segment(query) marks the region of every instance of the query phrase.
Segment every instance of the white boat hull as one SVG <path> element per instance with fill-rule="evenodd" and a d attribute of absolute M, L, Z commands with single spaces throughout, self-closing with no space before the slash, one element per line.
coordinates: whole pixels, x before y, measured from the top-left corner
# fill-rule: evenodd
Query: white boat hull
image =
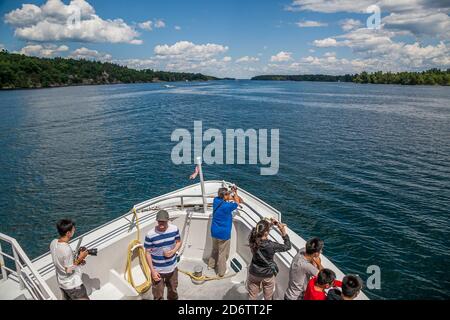
<path fill-rule="evenodd" d="M 156 225 L 155 217 L 158 210 L 163 208 L 169 211 L 172 222 L 179 227 L 184 243 L 181 252 L 179 268 L 190 272 L 196 264 L 202 266 L 207 274 L 206 263 L 211 251 L 210 223 L 212 199 L 224 182 L 220 181 L 206 181 L 205 192 L 208 196 L 208 209 L 203 213 L 200 184 L 195 184 L 139 204 L 134 207 L 138 212 L 142 243 L 147 232 Z M 83 279 L 91 299 L 115 300 L 120 299 L 151 299 L 151 292 L 139 296 L 124 278 L 128 244 L 137 237 L 137 231 L 131 210 L 129 213 L 74 239 L 70 244 L 74 249 L 80 244 L 89 248 L 98 248 L 98 257 L 88 257 L 87 263 L 83 268 Z M 264 202 L 244 190 L 240 189 L 240 195 L 245 203 L 238 211 L 233 220 L 230 259 L 236 258 L 244 268 L 235 276 L 221 280 L 209 281 L 200 285 L 193 284 L 187 275 L 179 273 L 179 293 L 180 299 L 206 300 L 211 299 L 247 299 L 245 288 L 245 280 L 247 276 L 247 267 L 251 261 L 251 254 L 248 244 L 248 235 L 256 223 L 263 217 L 281 218 L 281 213 Z M 306 241 L 291 230 L 287 230 L 294 248 L 287 252 L 276 254 L 275 259 L 280 271 L 276 279 L 275 299 L 282 299 L 288 284 L 290 263 L 299 249 L 304 247 Z M 33 260 L 33 265 L 48 285 L 57 298 L 61 298 L 61 293 L 57 285 L 50 253 L 47 253 Z M 339 280 L 345 276 L 327 257 L 322 257 L 323 266 L 334 270 Z M 134 262 L 133 274 L 137 283 L 141 283 L 144 279 L 136 258 Z M 281 236 L 276 230 L 272 230 L 270 236 L 273 240 L 282 242 Z M 361 292 L 357 299 L 367 299 L 366 295 Z M 78 225 L 83 224 L 82 217 L 76 218 Z M 2 295 L 0 290 L 0 300 Z"/>

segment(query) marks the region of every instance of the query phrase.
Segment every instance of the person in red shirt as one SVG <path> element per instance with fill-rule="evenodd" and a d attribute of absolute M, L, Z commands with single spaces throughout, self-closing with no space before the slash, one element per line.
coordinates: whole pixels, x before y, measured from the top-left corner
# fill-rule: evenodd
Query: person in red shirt
<path fill-rule="evenodd" d="M 326 300 L 326 294 L 325 290 L 334 287 L 342 287 L 342 282 L 336 279 L 336 274 L 332 270 L 328 269 L 322 269 L 317 276 L 311 278 L 309 282 L 306 290 L 304 296 L 304 300 Z"/>

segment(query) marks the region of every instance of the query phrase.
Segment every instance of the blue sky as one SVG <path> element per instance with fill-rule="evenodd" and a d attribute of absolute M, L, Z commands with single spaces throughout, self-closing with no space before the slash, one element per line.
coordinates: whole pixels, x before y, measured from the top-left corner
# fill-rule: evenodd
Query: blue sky
<path fill-rule="evenodd" d="M 201 72 L 213 75 L 246 78 L 259 74 L 277 73 L 288 74 L 319 73 L 338 74 L 380 70 L 423 70 L 431 67 L 446 68 L 450 67 L 449 37 L 450 33 L 450 1 L 442 0 L 359 0 L 285 0 L 271 1 L 243 0 L 211 1 L 203 0 L 189 1 L 174 0 L 158 1 L 130 0 L 126 1 L 84 0 L 63 1 L 59 0 L 23 1 L 1 0 L 0 9 L 3 24 L 0 30 L 0 46 L 12 52 L 45 57 L 61 56 L 109 61 L 137 68 L 148 68 L 177 71 Z M 367 28 L 367 21 L 376 11 L 366 11 L 370 5 L 376 5 L 380 10 L 380 23 L 374 28 Z"/>

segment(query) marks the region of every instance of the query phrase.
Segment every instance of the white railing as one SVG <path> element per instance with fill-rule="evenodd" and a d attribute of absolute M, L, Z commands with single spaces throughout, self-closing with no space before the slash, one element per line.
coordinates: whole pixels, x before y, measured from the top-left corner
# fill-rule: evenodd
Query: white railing
<path fill-rule="evenodd" d="M 158 203 L 169 200 L 178 199 L 180 200 L 179 205 L 183 211 L 185 207 L 184 198 L 203 198 L 203 195 L 173 195 L 157 199 L 153 201 L 149 201 L 142 204 L 134 206 L 134 209 L 138 212 L 144 212 L 155 207 Z M 241 205 L 248 208 L 260 218 L 263 220 L 264 216 L 247 203 L 245 202 Z M 281 222 L 281 213 L 277 210 L 273 210 L 273 213 L 277 216 L 277 220 Z M 131 213 L 131 211 L 121 217 L 121 218 Z M 200 203 L 196 204 L 190 204 L 193 205 L 200 205 Z M 173 206 L 175 205 L 171 204 L 167 207 Z M 163 207 L 157 207 L 161 209 L 165 207 Z M 207 204 L 208 206 L 212 204 Z"/>
<path fill-rule="evenodd" d="M 45 281 L 35 269 L 32 263 L 21 247 L 15 239 L 4 234 L 0 233 L 0 264 L 2 279 L 5 281 L 10 278 L 18 281 L 18 285 L 21 291 L 22 290 L 26 289 L 34 300 L 56 300 L 55 296 Z M 1 242 L 5 242 L 9 244 L 12 251 L 12 256 L 2 251 Z M 11 260 L 14 264 L 16 270 L 12 269 L 5 265 L 5 258 Z"/>

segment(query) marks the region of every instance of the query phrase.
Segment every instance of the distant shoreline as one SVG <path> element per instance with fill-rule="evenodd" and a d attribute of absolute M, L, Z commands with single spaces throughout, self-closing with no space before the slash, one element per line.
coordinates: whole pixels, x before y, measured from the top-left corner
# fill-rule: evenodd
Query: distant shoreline
<path fill-rule="evenodd" d="M 41 58 L 12 53 L 2 49 L 0 53 L 0 90 L 13 90 L 55 88 L 77 86 L 122 84 L 143 83 L 201 82 L 205 81 L 228 80 L 237 80 L 234 78 L 219 78 L 198 73 L 159 71 L 151 69 L 138 70 L 112 63 L 87 60 L 79 60 L 63 58 Z M 332 75 L 316 74 L 290 75 L 259 75 L 249 80 L 336 82 L 348 82 L 366 84 L 429 85 L 450 86 L 450 69 L 442 70 L 435 68 L 420 72 L 400 72 L 396 73 L 379 71 L 371 73 L 363 72 L 359 74 Z"/>
<path fill-rule="evenodd" d="M 127 83 L 123 82 L 113 83 L 90 83 L 92 84 L 87 83 L 62 85 L 56 85 L 45 87 L 31 87 L 25 88 L 27 87 L 15 88 L 0 88 L 0 92 L 5 91 L 17 91 L 32 90 L 53 89 L 73 87 L 84 87 L 99 86 L 118 85 L 122 85 L 145 84 L 165 84 L 172 83 L 170 84 L 179 83 L 196 83 L 201 82 L 224 81 L 228 81 L 231 79 L 216 79 L 214 80 L 194 80 L 186 82 L 184 81 L 160 81 L 150 82 L 152 81 L 146 82 L 135 82 Z"/>
<path fill-rule="evenodd" d="M 363 72 L 360 74 L 333 75 L 315 74 L 293 75 L 262 75 L 251 78 L 251 80 L 266 81 L 292 81 L 323 82 L 346 82 L 362 84 L 385 84 L 408 85 L 427 85 L 450 86 L 450 69 L 445 70 L 435 69 L 431 69 L 420 72 L 400 72 L 396 73 L 379 71 L 371 73 Z"/>

